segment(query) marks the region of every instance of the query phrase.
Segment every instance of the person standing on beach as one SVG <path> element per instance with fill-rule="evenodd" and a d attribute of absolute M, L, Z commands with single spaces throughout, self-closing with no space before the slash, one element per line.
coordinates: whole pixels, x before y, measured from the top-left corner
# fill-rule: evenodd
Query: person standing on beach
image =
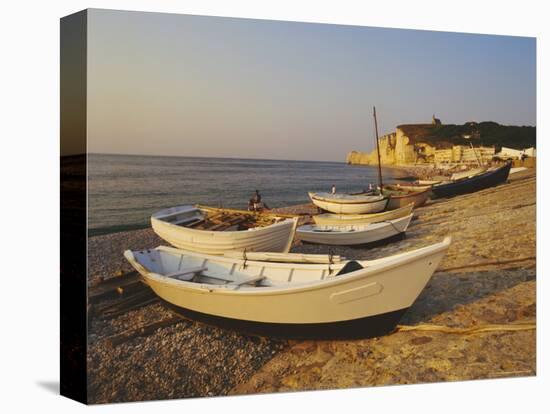
<path fill-rule="evenodd" d="M 249 210 L 256 211 L 258 211 L 262 209 L 261 194 L 260 196 L 259 190 L 255 190 L 255 192 L 251 199 L 249 201 Z"/>
<path fill-rule="evenodd" d="M 333 184 L 331 188 L 331 194 L 335 194 L 336 192 L 336 186 Z"/>

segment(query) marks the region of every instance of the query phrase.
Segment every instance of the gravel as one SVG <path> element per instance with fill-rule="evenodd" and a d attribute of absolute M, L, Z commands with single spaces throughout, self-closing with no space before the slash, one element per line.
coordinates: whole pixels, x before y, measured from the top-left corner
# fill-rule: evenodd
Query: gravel
<path fill-rule="evenodd" d="M 533 374 L 535 369 L 535 334 L 531 332 L 452 337 L 436 333 L 402 333 L 361 341 L 287 341 L 247 336 L 186 320 L 158 330 L 152 335 L 135 338 L 112 348 L 106 340 L 109 336 L 169 317 L 171 313 L 159 302 L 108 320 L 92 319 L 89 326 L 88 366 L 90 403 L 101 403 L 296 390 L 479 378 L 510 372 Z M 530 170 L 512 175 L 510 184 L 447 200 L 433 201 L 418 210 L 405 238 L 383 246 L 353 248 L 344 246 L 294 245 L 292 252 L 331 253 L 357 259 L 371 259 L 432 244 L 451 234 L 453 242 L 440 268 L 460 266 L 483 261 L 535 255 L 536 223 L 536 197 L 534 172 Z M 490 266 L 479 269 L 436 273 L 424 292 L 401 322 L 411 324 L 430 322 L 454 326 L 468 326 L 482 322 L 500 323 L 534 316 L 535 308 L 535 259 L 513 266 Z M 88 244 L 89 282 L 132 270 L 122 255 L 124 249 L 141 249 L 166 244 L 149 229 L 90 237 Z M 312 214 L 316 209 L 310 203 L 276 210 L 287 213 Z"/>
<path fill-rule="evenodd" d="M 110 336 L 170 317 L 171 313 L 159 302 L 108 320 L 94 318 L 90 321 L 88 341 L 89 403 L 104 403 L 221 395 L 226 395 L 233 387 L 247 379 L 277 353 L 288 344 L 284 341 L 243 335 L 186 320 L 166 328 L 159 329 L 152 335 L 136 338 L 112 348 L 106 339 Z M 132 269 L 122 255 L 125 249 L 151 248 L 165 244 L 151 229 L 145 229 L 91 237 L 88 242 L 89 284 Z"/>
<path fill-rule="evenodd" d="M 422 293 L 400 322 L 407 325 L 434 324 L 449 327 L 473 327 L 486 324 L 507 324 L 521 322 L 535 322 L 536 311 L 536 183 L 534 170 L 512 175 L 508 184 L 451 199 L 434 202 L 416 210 L 417 220 L 413 221 L 405 239 L 382 247 L 357 249 L 333 247 L 334 253 L 354 257 L 373 258 L 437 242 L 447 235 L 453 236 L 453 242 L 443 262 Z M 421 331 L 399 332 L 379 338 L 351 341 L 298 341 L 281 351 L 249 379 L 235 387 L 230 394 L 241 394 L 431 382 L 536 375 L 536 330 L 514 332 L 502 331 L 471 335 L 463 335 Z M 449 270 L 444 269 L 515 258 L 534 258 L 519 262 Z M 296 251 L 326 252 L 326 247 L 309 245 L 295 247 Z"/>

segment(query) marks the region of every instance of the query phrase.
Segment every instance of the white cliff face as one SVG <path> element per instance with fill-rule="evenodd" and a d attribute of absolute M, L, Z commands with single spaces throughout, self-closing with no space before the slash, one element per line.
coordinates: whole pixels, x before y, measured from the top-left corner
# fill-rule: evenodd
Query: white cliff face
<path fill-rule="evenodd" d="M 398 165 L 410 163 L 414 163 L 415 157 L 414 146 L 410 143 L 410 139 L 398 127 L 395 133 L 388 134 L 380 137 L 379 142 L 381 163 L 385 165 Z M 351 151 L 347 157 L 346 162 L 350 164 L 372 165 L 378 163 L 377 154 L 376 149 L 368 153 L 356 151 Z"/>
<path fill-rule="evenodd" d="M 396 143 L 394 155 L 394 164 L 398 165 L 414 163 L 416 159 L 415 149 L 409 137 L 398 127 L 396 130 Z"/>
<path fill-rule="evenodd" d="M 494 147 L 479 147 L 474 150 L 468 147 L 457 145 L 444 149 L 439 149 L 427 143 L 416 142 L 408 136 L 405 133 L 401 128 L 396 128 L 396 132 L 382 136 L 379 140 L 381 164 L 386 165 L 407 165 L 419 163 L 433 164 L 466 162 L 471 163 L 477 162 L 478 157 L 483 162 L 489 161 L 495 153 Z M 348 154 L 346 161 L 348 164 L 369 165 L 377 165 L 378 162 L 376 149 L 369 153 L 356 151 L 353 151 Z"/>

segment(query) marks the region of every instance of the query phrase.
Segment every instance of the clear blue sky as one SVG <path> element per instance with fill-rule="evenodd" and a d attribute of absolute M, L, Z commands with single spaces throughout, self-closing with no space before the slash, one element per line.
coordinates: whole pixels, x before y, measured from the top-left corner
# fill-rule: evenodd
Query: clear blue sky
<path fill-rule="evenodd" d="M 489 120 L 510 125 L 536 125 L 536 42 L 534 38 L 480 35 L 304 23 L 100 10 L 91 9 L 88 22 L 88 148 L 90 152 L 343 161 L 350 150 L 370 150 L 373 146 L 372 105 L 377 107 L 380 134 L 392 132 L 397 124 L 430 122 L 433 112 L 446 124 Z"/>

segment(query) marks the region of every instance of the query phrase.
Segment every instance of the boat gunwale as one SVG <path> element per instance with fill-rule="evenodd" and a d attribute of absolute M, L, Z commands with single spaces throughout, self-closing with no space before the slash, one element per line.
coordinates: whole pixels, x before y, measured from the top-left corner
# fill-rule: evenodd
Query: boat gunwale
<path fill-rule="evenodd" d="M 149 271 L 137 261 L 131 250 L 124 251 L 124 256 L 132 265 L 137 264 L 141 269 L 145 270 L 144 274 L 140 272 L 145 279 L 150 279 L 165 285 L 170 285 L 175 288 L 201 294 L 232 295 L 272 296 L 293 294 L 308 291 L 328 288 L 334 285 L 350 283 L 358 279 L 373 277 L 378 274 L 439 253 L 448 249 L 452 241 L 451 236 L 446 236 L 443 241 L 407 252 L 379 259 L 364 261 L 357 261 L 364 267 L 356 271 L 328 278 L 305 283 L 296 284 L 288 283 L 284 285 L 256 287 L 241 286 L 237 289 L 227 284 L 201 284 L 194 282 L 172 279 L 157 273 Z M 217 261 L 227 261 L 231 263 L 244 263 L 244 260 L 226 258 L 222 256 L 215 256 L 198 254 L 202 257 L 207 256 Z M 304 264 L 293 264 L 293 267 L 326 268 L 330 265 Z M 157 249 L 168 251 L 180 251 L 180 250 L 160 245 Z M 265 266 L 267 262 L 247 261 L 248 265 L 254 264 L 260 266 Z M 269 267 L 285 267 L 285 263 L 276 263 L 270 262 Z M 342 262 L 342 267 L 348 262 Z M 437 267 L 432 273 L 436 273 Z"/>

